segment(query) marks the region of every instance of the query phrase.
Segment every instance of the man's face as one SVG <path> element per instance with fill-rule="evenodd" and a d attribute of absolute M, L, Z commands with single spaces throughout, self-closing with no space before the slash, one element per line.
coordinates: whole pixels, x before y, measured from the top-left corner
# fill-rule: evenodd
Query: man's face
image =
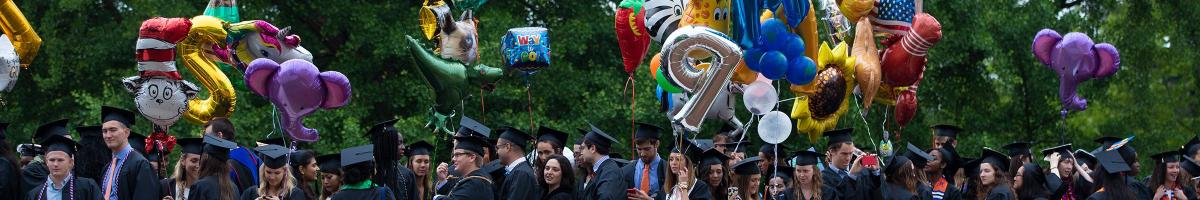
<path fill-rule="evenodd" d="M 839 169 L 846 170 L 851 161 L 855 147 L 854 147 L 853 143 L 844 143 L 827 154 L 832 155 L 831 162 Z"/>
<path fill-rule="evenodd" d="M 476 166 L 475 159 L 479 156 L 471 152 L 461 149 L 454 149 L 452 156 L 452 161 L 456 167 L 455 170 L 461 174 L 469 174 L 471 171 L 466 171 L 468 167 L 464 166 Z"/>
<path fill-rule="evenodd" d="M 581 158 L 582 148 L 583 150 L 583 145 L 578 144 L 574 144 L 572 149 L 574 150 L 573 153 L 575 158 Z"/>
<path fill-rule="evenodd" d="M 941 148 L 943 144 L 945 144 L 948 140 L 949 142 L 950 137 L 946 136 L 936 136 L 936 138 L 933 145 L 933 149 Z"/>
<path fill-rule="evenodd" d="M 521 156 L 518 152 L 516 152 L 517 148 L 513 143 L 505 139 L 500 139 L 497 143 L 497 153 L 499 156 L 502 164 L 508 164 L 514 161 Z"/>
<path fill-rule="evenodd" d="M 129 135 L 130 131 L 124 124 L 117 121 L 107 121 L 102 124 L 102 134 L 104 141 L 106 145 L 110 150 L 117 151 L 127 145 Z"/>
<path fill-rule="evenodd" d="M 588 163 L 592 163 L 600 156 L 596 155 L 595 148 L 595 146 L 583 145 L 583 148 L 578 151 L 579 153 L 580 151 L 580 157 L 575 158 L 578 160 L 583 160 L 587 162 Z"/>
<path fill-rule="evenodd" d="M 540 163 L 545 163 L 549 158 L 558 154 L 555 148 L 553 148 L 553 145 L 549 143 L 545 142 L 538 142 L 536 147 L 536 151 L 538 154 L 538 158 Z"/>
<path fill-rule="evenodd" d="M 651 162 L 657 157 L 658 147 L 659 141 L 655 140 L 645 140 L 636 144 L 636 150 L 638 154 L 639 158 L 643 160 L 643 162 Z"/>
<path fill-rule="evenodd" d="M 410 164 L 413 168 L 414 172 L 417 176 L 421 176 L 423 177 L 427 176 L 429 171 L 430 159 L 429 155 L 415 155 L 410 158 Z"/>
<path fill-rule="evenodd" d="M 64 152 L 60 151 L 53 151 L 45 153 L 45 163 L 50 171 L 50 174 L 57 177 L 64 177 L 71 172 L 74 166 L 74 162 L 72 157 Z"/>

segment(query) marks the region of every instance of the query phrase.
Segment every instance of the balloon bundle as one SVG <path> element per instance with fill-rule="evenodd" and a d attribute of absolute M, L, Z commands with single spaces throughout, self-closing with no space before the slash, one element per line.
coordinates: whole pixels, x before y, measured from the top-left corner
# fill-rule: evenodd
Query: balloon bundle
<path fill-rule="evenodd" d="M 0 27 L 3 27 L 3 35 L 0 35 L 0 92 L 7 92 L 12 90 L 15 86 L 21 69 L 28 69 L 30 64 L 38 53 L 42 40 L 35 31 L 13 1 L 4 1 L 0 3 Z"/>

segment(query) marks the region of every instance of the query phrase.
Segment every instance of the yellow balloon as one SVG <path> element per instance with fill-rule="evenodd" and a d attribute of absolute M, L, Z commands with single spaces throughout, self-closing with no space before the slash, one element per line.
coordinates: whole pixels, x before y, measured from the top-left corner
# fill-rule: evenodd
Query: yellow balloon
<path fill-rule="evenodd" d="M 796 128 L 798 133 L 807 134 L 812 142 L 818 139 L 823 132 L 836 127 L 839 118 L 848 110 L 849 100 L 852 96 L 852 91 L 855 85 L 855 73 L 856 57 L 848 55 L 848 45 L 843 42 L 831 50 L 827 44 L 822 43 L 820 49 L 820 56 L 817 60 L 818 75 L 810 84 L 802 86 L 792 85 L 793 91 L 799 96 L 791 111 L 790 118 L 797 119 Z M 839 93 L 841 99 L 820 98 Z M 805 90 L 801 92 L 796 92 L 797 87 Z M 838 88 L 842 91 L 832 91 L 831 88 Z M 839 102 L 826 102 L 832 100 Z M 840 83 L 845 85 L 836 85 Z"/>
<path fill-rule="evenodd" d="M 698 26 L 703 26 L 711 28 L 720 32 L 729 34 L 730 18 L 731 13 L 730 11 L 731 1 L 727 0 L 690 0 L 684 10 L 684 14 L 679 24 L 680 27 L 684 27 L 693 25 Z"/>
<path fill-rule="evenodd" d="M 188 104 L 189 110 L 183 116 L 190 122 L 196 124 L 204 124 L 216 117 L 229 117 L 233 114 L 236 102 L 236 95 L 229 79 L 218 67 L 212 58 L 206 55 L 205 51 L 212 51 L 212 45 L 225 46 L 227 34 L 224 28 L 226 23 L 212 16 L 197 16 L 191 19 L 192 25 L 186 38 L 178 44 L 177 48 L 182 58 L 183 63 L 194 75 L 197 80 L 209 93 L 208 97 L 189 100 Z"/>
<path fill-rule="evenodd" d="M 32 62 L 38 53 L 42 40 L 34 30 L 19 9 L 12 0 L 6 0 L 0 3 L 0 27 L 5 35 L 9 37 L 19 58 L 22 68 L 28 69 L 28 65 Z"/>
<path fill-rule="evenodd" d="M 440 31 L 439 22 L 443 21 L 445 16 L 448 16 L 450 9 L 442 0 L 431 0 L 434 2 L 427 0 L 421 5 L 423 5 L 418 14 L 419 16 L 419 25 L 427 40 L 434 40 L 439 34 Z"/>
<path fill-rule="evenodd" d="M 862 17 L 864 17 L 868 15 L 874 10 L 875 6 L 876 0 L 842 0 L 839 6 L 840 10 L 849 21 L 858 21 Z"/>
<path fill-rule="evenodd" d="M 747 67 L 744 60 L 738 64 L 735 70 L 734 74 L 731 78 L 732 81 L 739 84 L 748 84 L 752 83 L 757 80 L 759 73 L 755 72 Z"/>

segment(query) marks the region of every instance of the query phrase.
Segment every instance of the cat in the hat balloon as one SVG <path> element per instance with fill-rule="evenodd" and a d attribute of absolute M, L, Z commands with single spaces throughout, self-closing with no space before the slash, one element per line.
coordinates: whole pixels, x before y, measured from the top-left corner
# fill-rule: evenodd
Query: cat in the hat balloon
<path fill-rule="evenodd" d="M 125 78 L 122 82 L 128 91 L 135 94 L 134 100 L 138 111 L 155 125 L 155 130 L 166 130 L 177 121 L 188 109 L 187 101 L 196 97 L 199 90 L 197 86 L 182 79 L 174 63 L 175 44 L 185 37 L 190 23 L 184 18 L 154 18 L 144 21 L 140 29 L 136 47 L 139 75 Z"/>

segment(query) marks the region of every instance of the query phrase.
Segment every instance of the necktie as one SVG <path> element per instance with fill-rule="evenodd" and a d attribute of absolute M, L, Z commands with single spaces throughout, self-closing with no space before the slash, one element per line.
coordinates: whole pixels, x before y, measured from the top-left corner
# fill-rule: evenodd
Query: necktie
<path fill-rule="evenodd" d="M 113 183 L 114 182 L 116 182 L 117 177 L 113 177 L 115 172 L 116 171 L 120 169 L 115 169 L 117 161 L 117 157 L 114 157 L 110 163 L 111 163 L 109 167 L 109 172 L 106 176 L 109 180 L 106 182 L 105 187 L 104 199 L 106 200 L 111 199 L 111 191 Z"/>
<path fill-rule="evenodd" d="M 641 176 L 640 189 L 644 192 L 649 193 L 650 187 L 650 182 L 649 177 L 650 167 L 649 163 L 645 163 L 643 168 Z"/>

